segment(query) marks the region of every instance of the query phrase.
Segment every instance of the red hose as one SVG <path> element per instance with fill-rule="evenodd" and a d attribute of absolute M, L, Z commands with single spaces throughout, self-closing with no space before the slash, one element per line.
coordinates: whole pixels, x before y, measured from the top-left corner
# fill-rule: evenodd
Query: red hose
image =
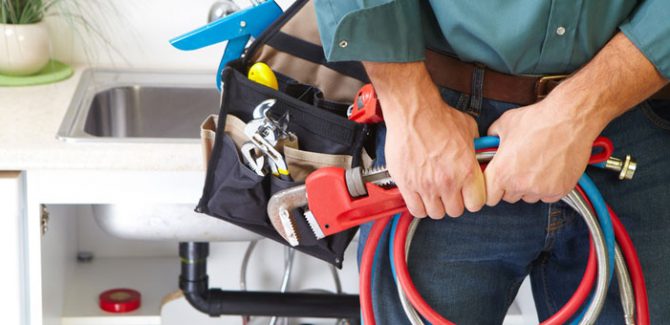
<path fill-rule="evenodd" d="M 592 288 L 595 282 L 597 271 L 597 263 L 594 244 L 590 237 L 590 250 L 586 269 L 581 282 L 573 295 L 563 307 L 556 313 L 541 323 L 543 325 L 565 324 L 579 309 L 590 294 Z"/>
<path fill-rule="evenodd" d="M 373 225 L 367 239 L 361 259 L 360 274 L 360 282 L 359 280 L 360 292 L 359 299 L 362 311 L 363 324 L 368 325 L 375 325 L 374 310 L 373 311 L 371 289 L 372 285 L 371 280 L 371 275 L 374 262 L 375 253 L 383 232 L 390 220 L 390 218 L 386 217 L 377 220 Z"/>
<path fill-rule="evenodd" d="M 648 303 L 648 299 L 645 281 L 639 257 L 630 237 L 625 228 L 616 214 L 608 205 L 608 210 L 610 214 L 617 241 L 625 258 L 626 262 L 633 286 L 636 305 L 636 320 L 638 325 L 646 325 L 650 324 L 650 317 Z"/>
<path fill-rule="evenodd" d="M 614 151 L 612 142 L 609 138 L 600 136 L 593 142 L 593 149 L 599 148 L 603 150 L 601 150 L 592 154 L 589 160 L 589 164 L 596 164 L 606 162 L 610 158 Z"/>
<path fill-rule="evenodd" d="M 650 325 L 650 317 L 648 303 L 648 297 L 643 273 L 639 257 L 628 233 L 617 215 L 609 205 L 607 206 L 615 233 L 615 237 L 625 259 L 633 287 L 635 299 L 636 311 L 636 325 Z M 592 208 L 591 203 L 579 185 L 575 188 L 579 193 Z"/>
<path fill-rule="evenodd" d="M 408 231 L 412 218 L 406 211 L 400 217 L 396 230 L 396 235 L 394 239 L 394 250 L 393 254 L 396 266 L 396 271 L 397 279 L 410 302 L 414 307 L 426 320 L 432 324 L 446 325 L 454 323 L 447 320 L 434 310 L 428 304 L 421 296 L 415 286 L 409 274 L 408 268 L 406 263 L 405 248 L 406 239 Z"/>

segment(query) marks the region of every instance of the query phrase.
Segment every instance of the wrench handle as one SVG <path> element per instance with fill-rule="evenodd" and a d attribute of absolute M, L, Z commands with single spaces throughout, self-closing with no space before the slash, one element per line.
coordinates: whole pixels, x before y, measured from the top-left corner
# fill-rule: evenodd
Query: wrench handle
<path fill-rule="evenodd" d="M 380 218 L 390 216 L 406 210 L 406 206 L 398 188 L 386 189 L 371 183 L 365 184 L 368 193 L 366 197 L 352 198 L 348 191 L 345 176 L 345 170 L 341 168 L 329 167 L 319 169 L 308 176 L 305 184 L 309 207 L 325 237 Z"/>

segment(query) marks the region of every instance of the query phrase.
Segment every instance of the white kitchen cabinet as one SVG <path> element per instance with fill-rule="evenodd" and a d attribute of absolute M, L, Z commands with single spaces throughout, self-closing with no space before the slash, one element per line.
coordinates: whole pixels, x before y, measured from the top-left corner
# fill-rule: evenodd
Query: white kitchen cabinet
<path fill-rule="evenodd" d="M 177 291 L 179 267 L 176 242 L 123 240 L 104 233 L 94 221 L 92 204 L 144 203 L 148 204 L 167 203 L 195 204 L 201 189 L 202 172 L 169 172 L 81 171 L 45 171 L 25 173 L 26 212 L 23 219 L 25 224 L 23 243 L 26 307 L 22 315 L 24 324 L 177 324 L 184 319 L 199 319 L 198 323 L 241 324 L 239 315 L 211 319 L 184 305 L 185 301 L 171 301 L 169 307 L 162 312 L 161 307 Z M 269 240 L 261 240 L 250 260 L 247 285 L 250 290 L 277 290 L 281 281 L 284 247 Z M 222 242 L 211 244 L 209 263 L 210 286 L 231 290 L 239 290 L 239 267 L 248 242 Z M 291 290 L 318 289 L 335 290 L 327 264 L 297 253 Z M 116 287 L 128 287 L 136 289 L 143 295 L 142 307 L 136 312 L 114 315 L 100 310 L 96 305 L 99 292 Z M 344 269 L 340 271 L 345 292 L 357 294 L 357 269 L 355 261 L 355 244 L 349 249 Z M 77 254 L 82 251 L 94 253 L 92 261 L 87 263 L 77 262 Z M 42 235 L 44 218 L 43 205 L 48 212 L 47 231 Z M 313 324 L 331 324 L 333 321 L 317 320 Z"/>
<path fill-rule="evenodd" d="M 91 204 L 110 204 L 128 202 L 167 203 L 196 203 L 202 180 L 202 172 L 175 172 L 79 171 L 34 171 L 25 172 L 25 190 L 26 196 L 23 245 L 26 297 L 27 307 L 22 316 L 25 324 L 160 324 L 160 300 L 167 294 L 176 290 L 179 265 L 176 255 L 177 243 L 126 241 L 105 234 L 93 221 Z M 108 288 L 127 286 L 138 288 L 143 295 L 143 306 L 136 312 L 121 316 L 109 314 L 97 309 L 97 295 Z M 77 263 L 78 251 L 93 251 L 94 257 L 90 263 Z M 41 206 L 46 206 L 48 211 L 47 230 L 42 235 L 42 225 L 46 219 Z"/>
<path fill-rule="evenodd" d="M 14 259 L 19 268 L 9 268 L 16 280 L 7 288 L 21 298 L 14 301 L 9 323 L 40 324 L 179 324 L 190 318 L 200 324 L 240 324 L 240 316 L 229 316 L 211 319 L 188 307 L 183 298 L 170 299 L 177 290 L 179 267 L 176 242 L 133 241 L 120 239 L 104 233 L 94 222 L 92 204 L 145 203 L 195 204 L 201 189 L 202 172 L 80 171 L 41 171 L 7 174 L 0 178 L 0 190 L 13 192 L 15 222 L 3 224 L 3 241 L 14 243 Z M 283 246 L 268 240 L 261 240 L 250 261 L 247 286 L 251 290 L 275 290 L 279 287 L 283 264 Z M 211 245 L 208 271 L 210 278 L 210 286 L 231 290 L 239 289 L 239 269 L 243 254 L 247 246 L 247 242 L 224 242 Z M 318 289 L 335 290 L 327 264 L 298 253 L 291 290 Z M 97 297 L 100 292 L 115 287 L 130 287 L 139 290 L 143 296 L 143 305 L 138 311 L 127 314 L 114 315 L 98 310 Z M 536 320 L 528 285 L 525 283 L 504 324 L 529 324 Z M 347 251 L 344 270 L 339 271 L 345 293 L 357 293 L 357 269 L 355 261 L 356 242 Z M 95 258 L 89 263 L 77 262 L 77 254 L 82 251 L 92 252 Z M 46 233 L 42 236 L 43 220 L 42 206 L 46 206 L 49 213 Z M 332 320 L 309 320 L 314 324 L 332 324 Z"/>
<path fill-rule="evenodd" d="M 99 229 L 93 220 L 90 205 L 61 205 L 51 204 L 47 206 L 49 213 L 48 229 L 41 239 L 42 303 L 44 324 L 160 324 L 160 305 L 163 298 L 176 290 L 179 265 L 175 254 L 176 244 L 167 242 L 130 242 L 115 238 L 106 234 Z M 119 287 L 137 289 L 142 295 L 142 305 L 137 311 L 126 314 L 114 314 L 105 312 L 99 309 L 97 301 L 98 295 L 105 290 Z M 89 262 L 79 262 L 76 255 L 80 252 L 92 253 L 93 257 Z"/>

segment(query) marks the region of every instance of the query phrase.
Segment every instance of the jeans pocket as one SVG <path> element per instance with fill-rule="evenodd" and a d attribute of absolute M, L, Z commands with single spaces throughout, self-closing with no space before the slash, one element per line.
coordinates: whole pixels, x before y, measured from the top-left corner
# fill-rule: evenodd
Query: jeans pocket
<path fill-rule="evenodd" d="M 652 125 L 658 128 L 665 130 L 670 131 L 670 101 L 664 100 L 649 100 L 641 103 L 641 108 L 644 115 Z"/>

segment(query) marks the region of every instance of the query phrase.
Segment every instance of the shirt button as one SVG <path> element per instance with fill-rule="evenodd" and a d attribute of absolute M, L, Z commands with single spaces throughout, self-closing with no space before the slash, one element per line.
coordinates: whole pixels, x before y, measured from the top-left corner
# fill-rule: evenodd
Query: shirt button
<path fill-rule="evenodd" d="M 564 35 L 566 31 L 565 27 L 561 26 L 556 29 L 556 34 L 560 36 Z"/>
<path fill-rule="evenodd" d="M 339 42 L 339 46 L 342 48 L 346 48 L 348 46 L 348 42 L 346 40 L 342 40 Z"/>

